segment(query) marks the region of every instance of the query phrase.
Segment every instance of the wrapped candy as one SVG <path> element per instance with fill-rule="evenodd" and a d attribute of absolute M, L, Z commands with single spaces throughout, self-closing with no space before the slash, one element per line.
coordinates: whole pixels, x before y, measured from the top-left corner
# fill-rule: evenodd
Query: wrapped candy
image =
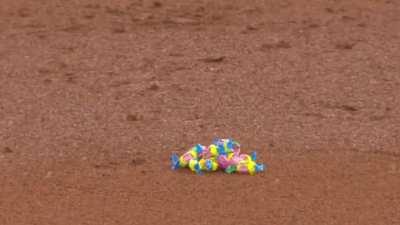
<path fill-rule="evenodd" d="M 253 157 L 254 159 L 256 154 L 254 151 L 251 156 L 246 154 L 239 154 L 238 152 L 236 153 L 231 153 L 227 155 L 222 155 L 218 157 L 218 162 L 221 168 L 224 169 L 232 165 L 237 165 L 241 162 L 246 161 L 253 160 Z"/>
<path fill-rule="evenodd" d="M 213 144 L 217 147 L 218 154 L 221 155 L 225 155 L 236 152 L 240 151 L 240 147 L 239 143 L 236 142 L 231 139 L 216 139 Z"/>
<path fill-rule="evenodd" d="M 238 154 L 240 151 L 240 144 L 230 139 L 216 139 L 212 144 L 205 148 L 201 155 L 199 155 L 203 158 L 217 158 L 222 155 L 228 155 L 232 153 L 234 153 Z"/>
<path fill-rule="evenodd" d="M 176 154 L 173 154 L 171 157 L 171 164 L 172 169 L 175 169 L 187 167 L 189 164 L 190 160 L 194 159 L 198 160 L 200 153 L 201 155 L 205 148 L 205 146 L 198 144 L 197 145 L 193 147 L 188 151 L 181 156 L 180 157 Z"/>
<path fill-rule="evenodd" d="M 188 166 L 190 170 L 199 174 L 201 173 L 199 162 L 199 160 L 195 159 L 191 159 L 189 162 Z"/>
<path fill-rule="evenodd" d="M 201 159 L 199 160 L 199 164 L 200 170 L 205 171 L 216 171 L 219 167 L 217 160 L 214 158 L 210 158 L 212 159 Z"/>
<path fill-rule="evenodd" d="M 217 170 L 220 168 L 229 174 L 237 172 L 238 173 L 244 173 L 252 175 L 258 172 L 262 172 L 265 169 L 263 164 L 256 163 L 256 153 L 254 152 L 249 155 L 247 154 L 240 154 L 240 144 L 232 139 L 217 139 L 208 147 L 198 144 L 179 157 L 176 153 L 171 156 L 171 166 L 173 170 L 180 168 L 188 167 L 192 171 L 202 175 L 203 170 L 208 172 Z"/>
<path fill-rule="evenodd" d="M 199 160 L 195 159 L 191 159 L 189 162 L 188 166 L 190 170 L 197 173 L 198 174 L 202 174 L 203 171 L 208 171 L 206 172 L 215 171 L 218 169 L 218 164 L 216 160 L 212 158 L 213 159 L 201 159 Z"/>
<path fill-rule="evenodd" d="M 218 154 L 217 146 L 216 146 L 212 144 L 212 145 L 209 146 L 205 148 L 201 155 L 200 156 L 200 157 L 208 159 L 209 158 L 215 158 L 219 155 Z"/>
<path fill-rule="evenodd" d="M 249 162 L 242 163 L 244 162 L 242 162 L 237 165 L 232 165 L 225 169 L 225 172 L 230 174 L 233 173 L 237 172 L 238 173 L 254 175 L 259 172 L 263 172 L 265 170 L 265 166 L 262 164 L 258 164 L 253 161 Z"/>
<path fill-rule="evenodd" d="M 233 173 L 237 172 L 238 173 L 254 175 L 259 172 L 264 172 L 265 168 L 264 164 L 262 164 L 256 163 L 256 154 L 254 151 L 251 156 L 247 155 L 243 155 L 243 157 L 239 157 L 239 161 L 235 164 L 232 164 L 225 168 L 225 172 L 230 174 Z"/>

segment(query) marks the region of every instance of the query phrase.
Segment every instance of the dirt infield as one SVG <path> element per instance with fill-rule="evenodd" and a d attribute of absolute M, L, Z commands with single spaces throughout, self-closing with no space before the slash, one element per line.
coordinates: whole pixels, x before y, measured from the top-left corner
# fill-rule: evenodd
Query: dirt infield
<path fill-rule="evenodd" d="M 314 1 L 306 0 L 277 1 L 213 0 L 122 1 L 2 0 L 0 13 L 0 225 L 71 225 L 201 224 L 288 224 L 342 224 L 378 225 L 400 224 L 400 2 L 393 0 Z M 257 150 L 261 161 L 269 165 L 268 171 L 253 177 L 219 173 L 197 176 L 187 171 L 170 171 L 168 158 L 172 152 L 182 153 L 196 143 L 207 144 L 216 137 L 230 137 L 239 141 L 245 151 Z"/>

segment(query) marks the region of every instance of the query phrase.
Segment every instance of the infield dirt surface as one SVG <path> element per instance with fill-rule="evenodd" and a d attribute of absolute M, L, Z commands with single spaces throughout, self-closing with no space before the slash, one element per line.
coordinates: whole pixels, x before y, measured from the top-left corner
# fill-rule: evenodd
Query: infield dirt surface
<path fill-rule="evenodd" d="M 308 0 L 259 1 L 217 0 L 120 1 L 2 0 L 0 7 L 0 225 L 64 225 L 221 224 L 254 224 L 295 225 L 299 224 L 378 225 L 400 224 L 400 2 L 395 0 L 312 1 Z M 255 176 L 227 175 L 221 172 L 198 176 L 186 170 L 170 171 L 169 157 L 172 152 L 182 153 L 197 143 L 208 144 L 216 137 L 230 137 L 240 142 L 244 151 L 258 150 L 259 161 L 268 164 L 268 171 Z"/>

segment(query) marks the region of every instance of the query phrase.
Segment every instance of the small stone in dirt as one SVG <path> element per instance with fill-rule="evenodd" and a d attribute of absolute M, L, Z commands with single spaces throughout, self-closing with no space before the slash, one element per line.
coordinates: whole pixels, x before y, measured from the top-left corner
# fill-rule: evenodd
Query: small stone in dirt
<path fill-rule="evenodd" d="M 339 43 L 334 46 L 338 49 L 348 50 L 352 49 L 355 45 L 354 43 Z"/>
<path fill-rule="evenodd" d="M 258 30 L 258 28 L 254 25 L 247 25 L 246 28 L 248 30 L 255 31 L 253 30 Z"/>
<path fill-rule="evenodd" d="M 140 120 L 140 116 L 136 114 L 128 114 L 126 118 L 128 121 L 136 121 Z"/>
<path fill-rule="evenodd" d="M 225 58 L 225 56 L 218 56 L 216 57 L 207 57 L 200 60 L 207 63 L 213 63 L 222 62 Z"/>
<path fill-rule="evenodd" d="M 160 88 L 158 84 L 157 83 L 153 83 L 149 88 L 151 90 L 155 91 L 159 89 Z"/>
<path fill-rule="evenodd" d="M 365 23 L 361 23 L 357 24 L 357 26 L 362 27 L 363 27 L 363 28 L 367 26 Z"/>
<path fill-rule="evenodd" d="M 342 105 L 341 107 L 343 110 L 355 112 L 355 111 L 359 111 L 358 110 L 356 107 L 348 105 Z"/>

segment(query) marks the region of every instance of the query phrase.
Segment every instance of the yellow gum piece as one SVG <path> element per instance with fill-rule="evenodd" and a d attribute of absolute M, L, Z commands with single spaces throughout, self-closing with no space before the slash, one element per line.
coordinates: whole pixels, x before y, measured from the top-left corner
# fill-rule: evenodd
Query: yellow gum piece
<path fill-rule="evenodd" d="M 242 167 L 245 167 L 250 175 L 255 175 L 256 173 L 256 163 L 254 161 L 250 160 L 248 161 L 241 161 L 237 166 L 237 170 L 240 171 L 242 170 Z"/>
<path fill-rule="evenodd" d="M 199 161 L 199 165 L 201 170 L 205 171 L 208 170 L 207 167 L 207 161 L 206 159 L 202 159 L 200 160 Z M 218 168 L 218 164 L 215 159 L 216 158 L 212 158 L 208 160 L 211 160 L 211 164 L 212 166 L 211 171 L 216 171 Z"/>
<path fill-rule="evenodd" d="M 183 156 L 182 155 L 179 159 L 179 163 L 180 167 L 187 167 L 188 166 L 188 162 L 185 160 Z"/>
<path fill-rule="evenodd" d="M 249 162 L 248 160 L 247 167 L 250 175 L 255 175 L 256 171 L 256 163 L 254 161 L 250 160 Z"/>
<path fill-rule="evenodd" d="M 200 159 L 199 161 L 199 165 L 201 170 L 206 170 L 206 160 L 204 159 Z"/>
<path fill-rule="evenodd" d="M 218 170 L 218 163 L 215 161 L 213 161 L 212 164 L 212 171 L 214 171 Z"/>
<path fill-rule="evenodd" d="M 195 168 L 198 162 L 198 160 L 192 159 L 189 161 L 189 167 L 191 171 L 196 172 L 196 169 Z"/>
<path fill-rule="evenodd" d="M 198 157 L 197 151 L 193 149 L 191 149 L 189 153 L 191 154 L 193 158 L 197 159 Z"/>
<path fill-rule="evenodd" d="M 212 156 L 214 157 L 218 155 L 218 151 L 216 146 L 213 144 L 209 146 L 209 149 Z"/>

